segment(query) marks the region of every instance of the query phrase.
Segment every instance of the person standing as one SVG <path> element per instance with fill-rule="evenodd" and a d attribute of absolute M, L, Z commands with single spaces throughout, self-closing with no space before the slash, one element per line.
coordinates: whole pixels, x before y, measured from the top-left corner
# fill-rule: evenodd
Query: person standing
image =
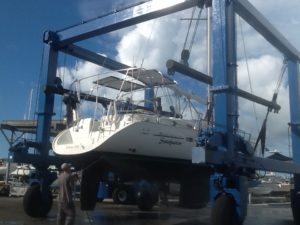
<path fill-rule="evenodd" d="M 58 178 L 59 186 L 58 205 L 57 224 L 60 225 L 71 225 L 75 224 L 75 216 L 76 212 L 75 209 L 75 205 L 73 201 L 73 197 L 72 193 L 74 189 L 74 185 L 75 181 L 73 175 L 72 177 L 71 171 L 70 164 L 64 162 L 61 166 L 62 172 L 59 176 Z"/>

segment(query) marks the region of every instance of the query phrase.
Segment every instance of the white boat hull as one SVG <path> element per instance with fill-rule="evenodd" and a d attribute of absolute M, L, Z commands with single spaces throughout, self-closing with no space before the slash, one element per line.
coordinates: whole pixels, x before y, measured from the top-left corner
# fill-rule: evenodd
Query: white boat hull
<path fill-rule="evenodd" d="M 183 121 L 182 119 L 172 118 L 158 117 L 151 115 L 133 115 L 125 114 L 113 123 L 109 123 L 105 117 L 101 122 L 96 122 L 91 119 L 83 119 L 75 126 L 64 131 L 55 138 L 53 142 L 53 149 L 55 153 L 62 155 L 77 155 L 92 152 L 106 152 L 144 156 L 168 158 L 191 160 L 192 151 L 192 147 L 196 145 L 197 131 L 193 126 L 191 122 Z"/>

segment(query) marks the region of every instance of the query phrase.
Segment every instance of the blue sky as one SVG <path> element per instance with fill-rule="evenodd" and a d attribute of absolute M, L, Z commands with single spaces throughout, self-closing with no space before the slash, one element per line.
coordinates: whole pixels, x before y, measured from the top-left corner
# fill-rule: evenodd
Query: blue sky
<path fill-rule="evenodd" d="M 27 0 L 0 0 L 0 74 L 1 79 L 0 86 L 0 120 L 23 119 L 28 109 L 30 91 L 33 87 L 36 92 L 43 47 L 42 37 L 45 30 L 58 30 L 80 22 L 106 13 L 129 3 L 137 2 L 138 0 L 132 1 L 118 0 L 114 1 L 104 0 Z M 146 40 L 143 35 L 147 29 L 153 29 L 153 42 L 149 43 L 148 50 L 149 54 L 146 66 L 152 66 L 156 69 L 163 60 L 163 67 L 165 58 L 179 55 L 181 49 L 174 51 L 176 47 L 181 46 L 182 40 L 177 43 L 186 34 L 178 35 L 183 27 L 171 18 L 159 21 L 154 24 L 144 24 L 126 32 L 121 32 L 109 37 L 94 39 L 88 42 L 88 46 L 93 48 L 97 53 L 103 51 L 128 64 L 132 64 L 134 53 L 128 53 L 127 49 L 136 49 L 138 43 Z M 300 34 L 300 17 L 299 13 L 300 5 L 299 0 L 264 0 L 250 0 L 254 5 L 265 14 L 268 19 L 300 50 L 299 38 Z M 246 46 L 248 50 L 249 64 L 253 74 L 258 74 L 255 90 L 260 94 L 264 94 L 269 84 L 264 78 L 266 72 L 275 74 L 280 66 L 280 56 L 266 44 L 262 40 L 252 29 L 244 25 Z M 6 142 L 0 133 L 0 157 L 6 157 L 8 147 Z M 205 61 L 203 56 L 191 63 L 205 72 Z M 281 120 L 288 121 L 289 111 L 284 111 L 279 115 Z M 204 54 L 206 49 L 200 44 L 195 46 L 195 51 Z M 285 135 L 285 131 L 276 128 L 275 137 Z M 287 93 L 286 87 L 282 92 L 284 95 L 282 101 L 286 103 Z M 257 109 L 263 119 L 265 109 Z M 251 109 L 252 105 L 244 105 L 242 110 Z M 160 37 L 172 34 L 172 40 Z M 269 143 L 274 148 L 281 148 L 280 144 L 276 145 Z M 240 66 L 241 70 L 245 67 L 241 59 Z M 248 121 L 248 114 L 244 113 L 247 121 Z M 262 67 L 263 72 L 257 70 Z M 250 126 L 250 130 L 256 129 Z M 85 68 L 90 66 L 84 64 Z M 241 72 L 241 77 L 245 78 Z M 265 65 L 269 66 L 266 70 Z M 283 143 L 287 143 L 287 139 Z"/>
<path fill-rule="evenodd" d="M 36 91 L 41 62 L 43 46 L 42 38 L 44 30 L 56 30 L 64 28 L 68 26 L 76 24 L 85 19 L 85 17 L 82 12 L 82 1 L 70 0 L 57 1 L 43 0 L 39 1 L 31 0 L 22 1 L 18 0 L 0 0 L 0 44 L 1 48 L 0 55 L 0 62 L 1 76 L 0 88 L 1 92 L 0 99 L 0 120 L 23 119 L 24 115 L 28 110 L 30 92 L 32 88 Z M 7 156 L 7 145 L 1 134 L 0 141 L 0 156 Z M 98 7 L 93 10 L 98 9 L 101 15 L 107 8 Z M 91 1 L 87 6 L 96 1 Z"/>
<path fill-rule="evenodd" d="M 81 20 L 81 16 L 78 7 L 78 2 L 72 0 L 58 1 L 40 1 L 28 0 L 24 1 L 12 0 L 5 0 L 0 2 L 0 20 L 1 34 L 0 43 L 2 47 L 0 55 L 1 67 L 1 75 L 2 81 L 0 84 L 1 93 L 0 100 L 1 105 L 0 112 L 0 120 L 11 119 L 22 119 L 26 110 L 26 104 L 28 104 L 29 94 L 31 89 L 36 87 L 39 74 L 43 45 L 42 38 L 44 30 L 54 30 L 71 25 Z"/>

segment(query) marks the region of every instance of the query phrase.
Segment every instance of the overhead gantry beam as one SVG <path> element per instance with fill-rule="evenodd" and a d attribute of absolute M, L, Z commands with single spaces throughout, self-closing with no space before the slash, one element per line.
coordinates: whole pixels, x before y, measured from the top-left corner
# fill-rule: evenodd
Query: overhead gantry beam
<path fill-rule="evenodd" d="M 241 17 L 259 33 L 272 45 L 289 58 L 295 60 L 300 60 L 300 52 L 281 34 L 263 15 L 263 14 L 258 11 L 249 1 L 245 0 L 235 0 L 235 10 L 237 14 Z"/>
<path fill-rule="evenodd" d="M 100 35 L 124 28 L 130 26 L 150 20 L 167 15 L 190 8 L 196 6 L 203 7 L 205 0 L 177 0 L 167 4 L 163 1 L 150 1 L 128 8 L 118 11 L 112 13 L 96 19 L 88 21 L 80 25 L 75 26 L 67 29 L 56 32 L 59 38 L 60 44 L 62 46 L 68 45 L 77 42 L 81 41 Z M 175 2 L 180 2 L 177 4 L 173 3 Z"/>
<path fill-rule="evenodd" d="M 278 112 L 281 108 L 277 103 L 273 101 L 269 101 L 253 94 L 245 91 L 238 88 L 231 88 L 227 85 L 224 85 L 224 86 L 213 88 L 212 87 L 210 91 L 215 94 L 222 93 L 234 94 L 238 96 L 254 102 L 263 105 L 276 112 Z M 172 72 L 177 72 L 209 85 L 212 85 L 212 77 L 209 76 L 203 73 L 192 68 L 186 66 L 173 60 L 168 60 L 166 64 L 167 68 Z"/>
<path fill-rule="evenodd" d="M 81 59 L 109 69 L 112 70 L 118 70 L 131 68 L 129 66 L 116 61 L 109 58 L 103 55 L 101 55 L 76 45 L 71 44 L 60 50 L 64 52 L 66 52 L 65 53 Z"/>

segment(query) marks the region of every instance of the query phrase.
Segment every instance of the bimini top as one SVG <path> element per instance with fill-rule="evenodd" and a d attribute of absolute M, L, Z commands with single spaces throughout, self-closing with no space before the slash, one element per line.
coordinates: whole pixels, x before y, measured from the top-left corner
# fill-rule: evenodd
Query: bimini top
<path fill-rule="evenodd" d="M 144 88 L 144 85 L 138 84 L 130 81 L 124 80 L 114 76 L 108 76 L 110 77 L 106 77 L 93 82 L 93 83 L 114 89 L 123 91 L 124 92 L 128 92 Z"/>
<path fill-rule="evenodd" d="M 139 69 L 130 70 L 127 75 L 132 77 L 138 80 L 143 83 L 147 86 L 155 86 L 168 85 L 175 84 L 175 81 L 164 75 L 160 72 L 156 70 L 152 69 L 153 70 L 148 70 L 141 68 L 137 68 Z"/>
<path fill-rule="evenodd" d="M 143 84 L 139 84 L 128 80 L 126 80 L 113 76 L 106 77 L 95 81 L 93 83 L 114 89 L 119 90 L 126 92 L 130 92 L 131 91 L 136 90 L 147 87 L 159 86 L 163 86 L 176 84 L 176 82 L 156 70 L 152 69 L 153 70 L 149 70 L 138 68 L 133 68 L 135 69 L 130 69 L 119 71 L 117 71 L 121 73 L 131 77 L 138 81 L 142 83 Z"/>

